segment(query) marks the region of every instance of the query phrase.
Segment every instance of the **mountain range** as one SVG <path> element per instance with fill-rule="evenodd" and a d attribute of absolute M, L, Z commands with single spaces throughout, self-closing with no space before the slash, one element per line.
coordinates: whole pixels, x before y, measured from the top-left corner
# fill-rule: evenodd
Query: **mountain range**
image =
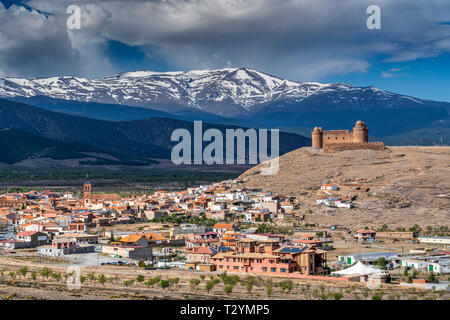
<path fill-rule="evenodd" d="M 416 98 L 386 91 L 373 87 L 359 87 L 341 83 L 324 84 L 315 82 L 297 82 L 284 79 L 248 68 L 227 68 L 216 70 L 203 70 L 168 72 L 140 71 L 123 73 L 99 79 L 89 79 L 66 76 L 28 79 L 7 77 L 0 79 L 0 97 L 10 100 L 36 106 L 48 110 L 95 119 L 119 122 L 141 120 L 154 117 L 187 121 L 200 120 L 213 124 L 230 125 L 245 127 L 279 128 L 294 133 L 306 133 L 315 126 L 321 126 L 327 129 L 351 129 L 357 120 L 364 120 L 368 125 L 372 137 L 393 145 L 448 145 L 450 141 L 450 103 Z"/>

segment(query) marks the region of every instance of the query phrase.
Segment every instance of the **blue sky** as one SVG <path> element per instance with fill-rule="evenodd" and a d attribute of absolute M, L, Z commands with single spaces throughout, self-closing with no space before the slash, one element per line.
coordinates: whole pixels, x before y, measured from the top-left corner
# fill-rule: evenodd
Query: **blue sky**
<path fill-rule="evenodd" d="M 249 67 L 291 80 L 329 82 L 343 82 L 358 86 L 373 86 L 386 90 L 416 97 L 450 102 L 450 1 L 440 0 L 415 1 L 399 0 L 337 0 L 249 0 L 244 2 L 236 0 L 225 1 L 217 0 L 131 0 L 127 1 L 109 0 L 85 1 L 47 0 L 0 0 L 6 7 L 0 6 L 0 76 L 40 77 L 66 75 L 94 78 L 140 69 L 163 71 L 234 67 Z M 66 30 L 66 9 L 69 4 L 78 4 L 82 10 L 82 30 Z M 381 30 L 366 29 L 367 6 L 378 2 L 381 9 Z"/>

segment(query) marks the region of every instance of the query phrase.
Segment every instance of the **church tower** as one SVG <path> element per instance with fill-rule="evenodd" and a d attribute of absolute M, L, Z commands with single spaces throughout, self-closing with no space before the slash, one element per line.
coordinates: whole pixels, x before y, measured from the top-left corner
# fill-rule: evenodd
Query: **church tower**
<path fill-rule="evenodd" d="M 90 182 L 85 182 L 84 185 L 84 198 L 90 198 L 92 193 L 92 187 Z"/>

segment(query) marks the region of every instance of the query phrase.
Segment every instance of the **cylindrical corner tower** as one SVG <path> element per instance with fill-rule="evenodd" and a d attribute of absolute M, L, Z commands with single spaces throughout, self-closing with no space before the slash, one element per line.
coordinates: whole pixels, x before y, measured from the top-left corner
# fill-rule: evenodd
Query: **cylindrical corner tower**
<path fill-rule="evenodd" d="M 323 131 L 321 127 L 315 127 L 313 131 L 312 132 L 312 148 L 316 149 L 320 149 L 323 148 Z"/>
<path fill-rule="evenodd" d="M 368 128 L 367 128 L 365 123 L 364 122 L 359 120 L 360 121 L 357 121 L 354 128 L 353 129 L 353 140 L 354 142 L 363 143 L 367 143 L 368 141 Z"/>

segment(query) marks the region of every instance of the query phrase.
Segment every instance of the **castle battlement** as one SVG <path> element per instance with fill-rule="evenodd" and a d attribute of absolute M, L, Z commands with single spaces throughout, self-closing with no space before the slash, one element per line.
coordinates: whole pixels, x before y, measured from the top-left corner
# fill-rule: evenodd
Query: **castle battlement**
<path fill-rule="evenodd" d="M 312 147 L 315 149 L 323 149 L 326 151 L 337 151 L 361 149 L 384 150 L 384 142 L 368 142 L 368 129 L 366 125 L 363 121 L 357 121 L 352 131 L 346 130 L 329 130 L 325 131 L 320 127 L 315 127 L 312 133 Z"/>

